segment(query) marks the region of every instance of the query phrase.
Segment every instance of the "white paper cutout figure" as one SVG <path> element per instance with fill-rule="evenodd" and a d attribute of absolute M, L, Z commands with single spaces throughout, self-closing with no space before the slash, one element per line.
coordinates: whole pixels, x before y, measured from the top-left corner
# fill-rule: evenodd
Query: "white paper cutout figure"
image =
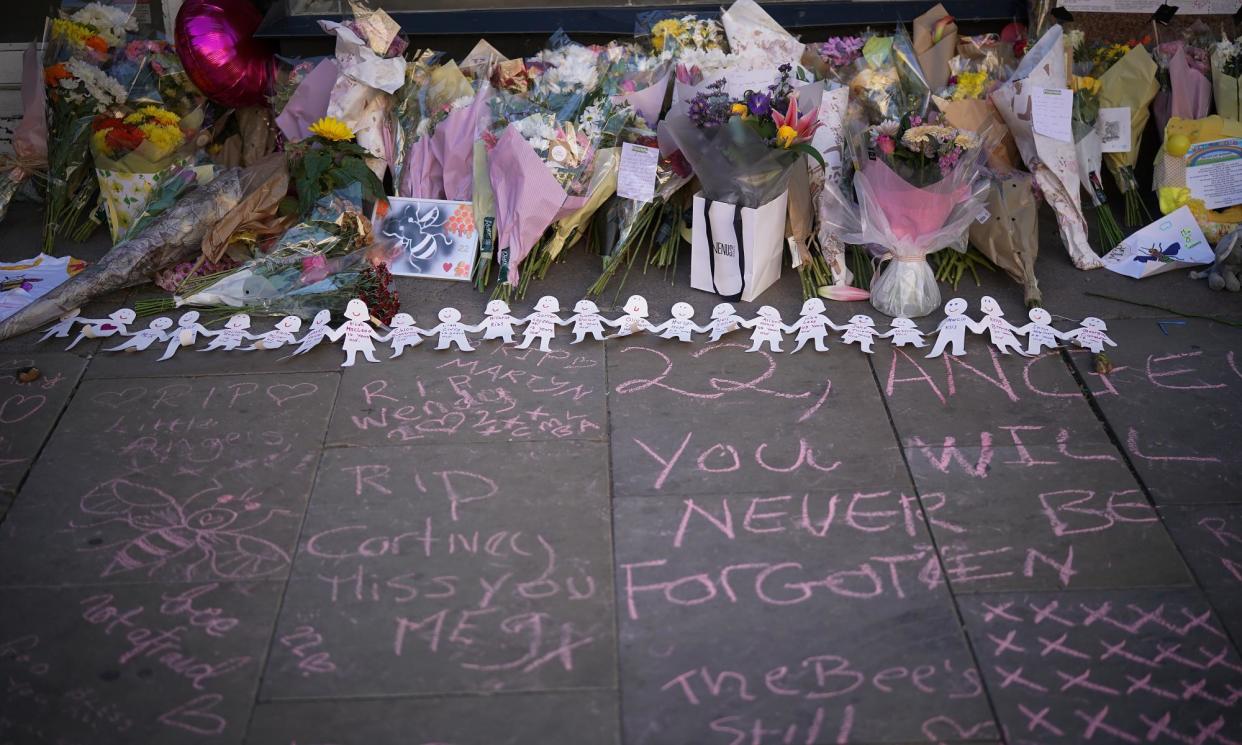
<path fill-rule="evenodd" d="M 134 322 L 136 315 L 132 309 L 124 308 L 111 313 L 107 319 L 78 319 L 79 323 L 85 324 L 75 339 L 65 349 L 71 349 L 85 338 L 106 338 L 118 334 L 125 335 L 128 325 Z"/>
<path fill-rule="evenodd" d="M 75 309 L 62 314 L 59 318 L 58 322 L 46 330 L 43 336 L 36 343 L 40 343 L 52 337 L 61 338 L 67 338 L 75 324 L 83 321 L 79 321 L 80 309 Z"/>
<path fill-rule="evenodd" d="M 922 348 L 926 346 L 924 335 L 912 319 L 898 316 L 891 321 L 890 330 L 877 335 L 877 338 L 889 338 L 894 346 L 912 345 L 917 348 Z"/>
<path fill-rule="evenodd" d="M 167 331 L 172 325 L 172 319 L 165 317 L 160 317 L 152 320 L 147 328 L 131 334 L 125 332 L 126 340 L 119 345 L 101 350 L 107 352 L 116 352 L 120 351 L 135 352 L 144 351 L 154 344 L 165 341 L 168 337 Z"/>
<path fill-rule="evenodd" d="M 573 324 L 573 332 L 575 337 L 571 344 L 576 344 L 582 341 L 589 334 L 597 341 L 603 341 L 604 325 L 612 323 L 600 315 L 597 305 L 592 300 L 581 299 L 574 306 L 574 315 L 569 318 L 568 322 Z"/>
<path fill-rule="evenodd" d="M 345 367 L 354 366 L 356 353 L 361 352 L 366 361 L 374 363 L 379 361 L 375 356 L 374 341 L 383 339 L 370 322 L 370 312 L 364 301 L 355 297 L 348 302 L 344 314 L 347 321 L 336 329 L 327 332 L 327 338 L 334 343 L 343 339 L 342 349 L 346 355 L 346 359 L 341 366 Z"/>
<path fill-rule="evenodd" d="M 178 328 L 166 336 L 168 343 L 164 353 L 157 361 L 165 361 L 171 358 L 181 347 L 193 347 L 197 342 L 199 335 L 210 336 L 211 332 L 197 322 L 201 316 L 197 310 L 190 310 L 180 316 L 177 323 Z"/>
<path fill-rule="evenodd" d="M 1062 338 L 1073 340 L 1079 346 L 1087 349 L 1096 354 L 1103 353 L 1105 345 L 1116 347 L 1117 343 L 1105 334 L 1106 326 L 1104 320 L 1094 317 L 1087 317 L 1082 320 L 1080 327 L 1065 333 Z"/>
<path fill-rule="evenodd" d="M 249 314 L 235 314 L 227 320 L 224 328 L 218 331 L 205 331 L 204 335 L 212 338 L 207 347 L 195 351 L 201 352 L 210 351 L 220 349 L 230 351 L 238 349 L 243 341 L 256 339 L 260 338 L 247 332 L 251 324 Z"/>
<path fill-rule="evenodd" d="M 1025 353 L 1030 356 L 1034 356 L 1040 353 L 1043 348 L 1056 349 L 1059 345 L 1059 340 L 1066 338 L 1066 334 L 1051 326 L 1051 316 L 1045 309 L 1037 307 L 1029 311 L 1028 316 L 1031 322 L 1018 329 L 1018 334 L 1024 334 L 1029 342 Z"/>
<path fill-rule="evenodd" d="M 449 307 L 439 310 L 438 317 L 440 324 L 426 332 L 427 336 L 438 335 L 438 341 L 435 350 L 446 350 L 452 345 L 456 345 L 460 351 L 469 352 L 475 351 L 466 338 L 466 331 L 480 331 L 487 321 L 476 326 L 470 326 L 460 323 L 461 315 L 457 309 Z"/>
<path fill-rule="evenodd" d="M 984 314 L 978 323 L 971 326 L 976 333 L 988 332 L 991 342 L 1002 354 L 1008 354 L 1011 349 L 1022 355 L 1026 354 L 1021 343 L 1015 335 L 1019 328 L 1010 324 L 1004 317 L 1004 311 L 992 296 L 982 296 L 980 303 L 980 308 Z"/>
<path fill-rule="evenodd" d="M 484 340 L 499 338 L 506 344 L 512 344 L 514 340 L 514 325 L 520 325 L 523 321 L 512 316 L 508 305 L 503 300 L 490 300 L 485 307 Z"/>
<path fill-rule="evenodd" d="M 318 312 L 313 319 L 306 335 L 298 342 L 299 346 L 294 350 L 290 356 L 294 356 L 306 353 L 319 344 L 327 337 L 331 330 L 329 325 L 331 318 L 331 312 L 325 309 Z"/>
<path fill-rule="evenodd" d="M 259 336 L 257 340 L 253 345 L 245 347 L 238 347 L 242 351 L 270 350 L 298 343 L 295 334 L 301 329 L 301 318 L 297 316 L 286 316 L 279 321 L 273 329 Z"/>
<path fill-rule="evenodd" d="M 770 350 L 778 353 L 782 351 L 780 346 L 783 339 L 784 326 L 779 311 L 771 306 L 764 305 L 759 308 L 757 317 L 742 323 L 743 327 L 755 329 L 751 335 L 752 346 L 745 351 L 750 352 L 759 351 L 764 343 L 769 344 Z"/>
<path fill-rule="evenodd" d="M 711 330 L 709 341 L 716 342 L 724 335 L 735 331 L 743 327 L 745 320 L 736 314 L 734 307 L 729 303 L 719 303 L 713 309 L 711 315 L 711 322 L 709 326 Z"/>
<path fill-rule="evenodd" d="M 429 333 L 417 327 L 412 316 L 407 313 L 397 313 L 392 319 L 390 331 L 381 337 L 378 341 L 391 343 L 392 353 L 389 359 L 395 358 L 401 355 L 406 348 L 414 348 L 423 342 L 423 336 Z"/>
<path fill-rule="evenodd" d="M 844 343 L 849 344 L 858 343 L 864 353 L 873 354 L 873 341 L 877 334 L 874 320 L 869 316 L 861 314 L 851 317 L 841 338 Z"/>
<path fill-rule="evenodd" d="M 825 352 L 829 350 L 825 340 L 829 328 L 840 330 L 845 330 L 847 326 L 839 326 L 832 322 L 825 314 L 826 306 L 820 298 L 810 298 L 805 301 L 800 312 L 800 318 L 794 324 L 784 327 L 788 333 L 797 333 L 795 348 L 791 350 L 791 354 L 797 352 L 809 341 L 814 341 L 814 349 L 819 352 Z"/>
<path fill-rule="evenodd" d="M 934 358 L 940 356 L 944 351 L 946 347 L 950 347 L 950 354 L 954 356 L 960 356 L 965 354 L 965 335 L 967 330 L 979 328 L 978 333 L 982 333 L 983 328 L 964 314 L 968 306 L 967 301 L 961 298 L 952 298 L 945 304 L 944 309 L 946 316 L 938 325 L 936 329 L 936 340 L 927 358 Z"/>
<path fill-rule="evenodd" d="M 543 352 L 550 352 L 550 341 L 554 337 L 557 326 L 569 324 L 557 315 L 560 310 L 559 301 L 553 296 L 544 296 L 539 299 L 535 306 L 535 312 L 520 321 L 526 324 L 522 341 L 517 345 L 516 349 L 528 349 L 535 340 L 539 340 L 538 349 Z"/>
<path fill-rule="evenodd" d="M 628 298 L 623 309 L 625 315 L 612 321 L 606 322 L 620 329 L 608 338 L 613 338 L 631 335 L 640 331 L 652 332 L 655 328 L 646 320 L 649 314 L 647 302 L 643 296 L 634 295 Z"/>
<path fill-rule="evenodd" d="M 701 327 L 693 322 L 693 317 L 695 310 L 691 304 L 684 302 L 676 302 L 671 309 L 671 318 L 653 328 L 653 332 L 667 339 L 675 339 L 682 342 L 691 342 L 693 333 L 707 333 L 711 327 Z"/>

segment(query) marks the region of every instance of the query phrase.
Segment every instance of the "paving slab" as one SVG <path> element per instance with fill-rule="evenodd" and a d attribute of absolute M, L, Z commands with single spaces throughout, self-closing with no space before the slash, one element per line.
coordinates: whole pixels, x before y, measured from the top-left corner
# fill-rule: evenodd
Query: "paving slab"
<path fill-rule="evenodd" d="M 15 493 L 32 462 L 43 446 L 75 389 L 87 362 L 72 354 L 40 354 L 6 353 L 0 355 L 0 492 Z M 17 371 L 34 366 L 41 372 L 38 378 L 29 382 L 20 382 L 16 376 Z M 0 504 L 7 504 L 7 497 L 0 496 Z"/>
<path fill-rule="evenodd" d="M 762 741 L 810 743 L 990 740 L 998 736 L 917 504 L 905 483 L 868 482 L 840 492 L 810 492 L 616 499 L 614 512 L 624 743 L 635 745 Z"/>
<path fill-rule="evenodd" d="M 1107 592 L 1013 593 L 958 596 L 965 623 L 1009 743 L 1120 742 L 1232 742 L 1242 736 L 1242 719 L 1236 715 L 1242 662 L 1201 594 L 1192 590 L 1119 590 Z"/>
<path fill-rule="evenodd" d="M 793 489 L 818 489 L 846 479 L 897 475 L 903 468 L 892 431 L 865 355 L 845 345 L 833 343 L 825 354 L 804 350 L 796 354 L 748 353 L 744 330 L 715 343 L 689 344 L 646 337 L 613 341 L 607 351 L 614 490 L 617 495 L 727 493 Z"/>
<path fill-rule="evenodd" d="M 1195 319 L 1163 318 L 1159 319 L 1118 321 L 1109 324 L 1108 333 L 1120 346 L 1108 352 L 1115 369 L 1106 377 L 1093 373 L 1090 353 L 1077 352 L 1070 355 L 1146 487 L 1159 504 L 1228 502 L 1242 500 L 1242 457 L 1237 444 L 1242 441 L 1242 419 L 1236 415 L 1238 401 L 1242 399 L 1242 329 Z"/>
<path fill-rule="evenodd" d="M 0 669 L 5 679 L 5 695 L 0 697 L 0 742 L 69 745 L 181 745 L 195 741 L 237 745 L 244 736 L 281 589 L 279 582 L 250 583 L 160 584 L 62 588 L 21 588 L 0 591 Z"/>
<path fill-rule="evenodd" d="M 1231 633 L 1236 644 L 1242 640 L 1242 504 L 1222 504 L 1194 506 L 1167 506 L 1160 509 L 1162 518 L 1224 625 Z"/>
<path fill-rule="evenodd" d="M 1059 351 L 1032 357 L 998 353 L 982 336 L 971 336 L 967 341 L 966 354 L 957 358 L 948 354 L 927 360 L 927 350 L 880 346 L 873 362 L 894 423 L 905 447 L 941 443 L 950 438 L 959 445 L 981 445 L 985 440 L 1001 445 L 1053 445 L 1064 439 L 1095 443 L 1108 442 L 1108 436 Z"/>
<path fill-rule="evenodd" d="M 607 435 L 604 345 L 599 343 L 555 344 L 549 353 L 482 341 L 474 353 L 429 350 L 427 344 L 405 352 L 404 359 L 381 367 L 360 364 L 345 372 L 328 439 L 331 444 L 360 445 L 396 445 L 455 442 L 501 442 L 519 440 L 603 440 Z"/>
<path fill-rule="evenodd" d="M 0 529 L 0 585 L 239 580 L 287 575 L 338 380 L 336 375 L 299 375 L 190 378 L 185 380 L 141 379 L 83 381 Z"/>
<path fill-rule="evenodd" d="M 413 743 L 451 743 L 455 745 L 572 745 L 580 743 L 616 745 L 616 694 L 602 690 L 564 693 L 511 694 L 430 699 L 407 698 L 364 701 L 321 701 L 301 703 L 261 703 L 256 707 L 246 743 L 250 745 L 288 745 L 292 743 L 332 743 L 336 745 L 409 745 Z"/>
<path fill-rule="evenodd" d="M 1006 590 L 1065 589 L 1186 585 L 1193 581 L 1157 514 L 1112 445 L 1098 445 L 1092 448 L 1073 451 L 1052 446 L 977 448 L 922 448 L 906 451 L 923 504 L 936 509 L 932 529 L 951 585 L 956 593 Z"/>
<path fill-rule="evenodd" d="M 263 699 L 564 689 L 614 686 L 615 654 L 606 449 L 600 442 L 353 448 L 328 451 L 322 463 L 277 630 L 277 639 L 264 680 Z"/>

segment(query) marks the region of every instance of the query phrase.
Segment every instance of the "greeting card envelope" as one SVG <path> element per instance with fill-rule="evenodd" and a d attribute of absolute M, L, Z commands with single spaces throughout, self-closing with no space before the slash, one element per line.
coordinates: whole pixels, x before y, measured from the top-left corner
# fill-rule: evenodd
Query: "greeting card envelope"
<path fill-rule="evenodd" d="M 1112 271 L 1137 279 L 1187 267 L 1210 264 L 1215 260 L 1214 253 L 1188 206 L 1183 206 L 1133 234 L 1122 243 L 1103 257 L 1104 266 Z"/>
<path fill-rule="evenodd" d="M 397 258 L 392 261 L 390 268 L 392 275 L 425 277 L 469 281 L 472 275 L 478 246 L 478 235 L 470 202 L 390 197 L 387 203 L 379 202 L 372 222 L 377 243 L 395 246 Z"/>

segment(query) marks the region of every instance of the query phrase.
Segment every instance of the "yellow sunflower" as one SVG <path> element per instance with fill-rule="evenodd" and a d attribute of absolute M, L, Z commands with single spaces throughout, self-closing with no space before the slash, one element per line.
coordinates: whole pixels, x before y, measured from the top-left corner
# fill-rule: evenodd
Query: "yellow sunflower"
<path fill-rule="evenodd" d="M 313 123 L 309 128 L 310 133 L 332 141 L 349 141 L 354 139 L 354 133 L 350 130 L 349 126 L 342 121 L 333 117 L 323 117 Z"/>

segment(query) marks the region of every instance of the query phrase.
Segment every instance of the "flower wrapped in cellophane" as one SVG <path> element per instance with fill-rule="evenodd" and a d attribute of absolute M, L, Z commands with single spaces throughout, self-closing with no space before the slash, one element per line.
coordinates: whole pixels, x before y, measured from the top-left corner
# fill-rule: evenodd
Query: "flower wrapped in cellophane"
<path fill-rule="evenodd" d="M 659 59 L 666 62 L 679 61 L 694 64 L 704 55 L 723 54 L 729 50 L 723 29 L 718 20 L 709 18 L 701 18 L 693 14 L 675 14 L 670 11 L 650 11 L 638 15 L 636 35 L 640 40 L 645 40 Z"/>
<path fill-rule="evenodd" d="M 1169 119 L 1173 117 L 1184 119 L 1198 119 L 1208 116 L 1212 102 L 1211 64 L 1210 55 L 1214 42 L 1206 25 L 1198 22 L 1185 31 L 1182 38 L 1157 44 L 1154 56 L 1158 64 L 1157 80 L 1160 84 L 1160 89 L 1154 99 L 1152 106 L 1158 130 L 1163 132 Z"/>
<path fill-rule="evenodd" d="M 13 132 L 11 143 L 13 148 L 13 155 L 0 155 L 0 223 L 6 217 L 9 206 L 16 193 L 24 186 L 30 183 L 32 178 L 45 172 L 48 158 L 48 133 L 46 99 L 42 77 L 42 70 L 36 45 L 32 43 L 24 52 L 21 93 L 23 116 Z"/>
<path fill-rule="evenodd" d="M 824 219 L 834 220 L 833 230 L 846 243 L 867 246 L 883 261 L 890 262 L 873 279 L 870 288 L 872 306 L 890 316 L 923 317 L 940 306 L 940 292 L 926 255 L 945 248 L 965 251 L 968 228 L 977 218 L 990 184 L 982 165 L 987 157 L 984 136 L 925 120 L 920 115 L 908 115 L 864 128 L 851 136 L 856 168 L 853 184 L 857 206 L 835 188 L 825 190 L 830 197 L 840 201 L 836 208 L 823 213 Z"/>
<path fill-rule="evenodd" d="M 1107 202 L 1102 183 L 1103 144 L 1097 128 L 1100 106 L 1100 82 L 1093 77 L 1073 75 L 1071 81 L 1073 100 L 1071 122 L 1079 180 L 1090 199 L 1095 211 L 1097 228 L 1101 242 L 1099 254 L 1103 256 L 1121 243 L 1124 237 Z"/>
<path fill-rule="evenodd" d="M 1073 142 L 1052 138 L 1034 130 L 1031 112 L 1033 94 L 1038 88 L 1065 89 L 1069 83 L 1063 32 L 1060 26 L 1053 26 L 1026 54 L 1010 78 L 991 93 L 990 97 L 1013 135 L 1023 160 L 1035 178 L 1041 192 L 1056 216 L 1062 239 L 1075 266 L 1080 269 L 1095 269 L 1103 266 L 1099 256 L 1090 248 L 1086 221 L 1081 209 L 1079 177 Z"/>
<path fill-rule="evenodd" d="M 1227 119 L 1242 120 L 1242 108 L 1240 102 L 1242 90 L 1242 36 L 1232 42 L 1223 37 L 1211 50 L 1211 69 L 1215 102 L 1218 114 Z"/>
<path fill-rule="evenodd" d="M 48 23 L 44 51 L 44 77 L 48 110 L 48 160 L 46 186 L 44 250 L 50 251 L 57 235 L 83 240 L 92 227 L 89 217 L 97 195 L 97 184 L 89 155 L 91 124 L 95 115 L 127 101 L 127 90 L 106 72 L 127 34 L 137 28 L 130 9 L 90 3 L 71 12 L 64 8 Z"/>
<path fill-rule="evenodd" d="M 819 78 L 836 82 L 844 85 L 848 85 L 855 71 L 854 67 L 862 55 L 864 40 L 862 36 L 835 36 L 821 42 L 807 43 L 807 53 L 803 58 L 803 64 L 813 69 Z"/>
<path fill-rule="evenodd" d="M 848 83 L 850 90 L 852 118 L 862 120 L 872 124 L 899 119 L 905 114 L 926 115 L 932 91 L 920 67 L 908 35 L 900 25 L 892 36 L 870 35 L 865 40 L 861 56 L 855 61 Z"/>
<path fill-rule="evenodd" d="M 134 39 L 125 44 L 111 70 L 111 75 L 128 88 L 130 101 L 152 102 L 181 116 L 187 116 L 204 108 L 207 99 L 190 79 L 172 43 L 164 39 Z"/>
<path fill-rule="evenodd" d="M 183 117 L 165 108 L 152 104 L 129 109 L 117 109 L 97 116 L 92 124 L 91 147 L 103 205 L 105 209 L 113 242 L 117 243 L 125 237 L 144 208 L 152 191 L 178 167 L 186 165 L 192 160 L 196 136 L 202 124 L 203 112 L 196 110 Z"/>
<path fill-rule="evenodd" d="M 1157 64 L 1143 44 L 1136 44 L 1118 58 L 1115 48 L 1093 56 L 1092 76 L 1099 82 L 1099 105 L 1104 108 L 1129 108 L 1130 136 L 1127 150 L 1106 152 L 1104 159 L 1125 199 L 1127 224 L 1132 227 L 1145 225 L 1153 220 L 1143 201 L 1134 168 L 1138 156 L 1140 143 L 1151 114 L 1151 105 L 1159 89 L 1157 78 Z"/>
<path fill-rule="evenodd" d="M 321 310 L 341 312 L 349 300 L 363 295 L 388 274 L 386 268 L 377 274 L 377 267 L 385 266 L 388 258 L 383 249 L 372 242 L 370 218 L 363 214 L 360 189 L 353 187 L 320 199 L 310 217 L 287 231 L 270 250 L 226 271 L 211 275 L 187 277 L 171 296 L 139 302 L 135 307 L 140 315 L 164 312 L 174 307 L 191 306 L 221 313 L 277 316 L 296 315 L 308 320 Z M 372 313 L 385 324 L 398 307 L 369 304 Z"/>

